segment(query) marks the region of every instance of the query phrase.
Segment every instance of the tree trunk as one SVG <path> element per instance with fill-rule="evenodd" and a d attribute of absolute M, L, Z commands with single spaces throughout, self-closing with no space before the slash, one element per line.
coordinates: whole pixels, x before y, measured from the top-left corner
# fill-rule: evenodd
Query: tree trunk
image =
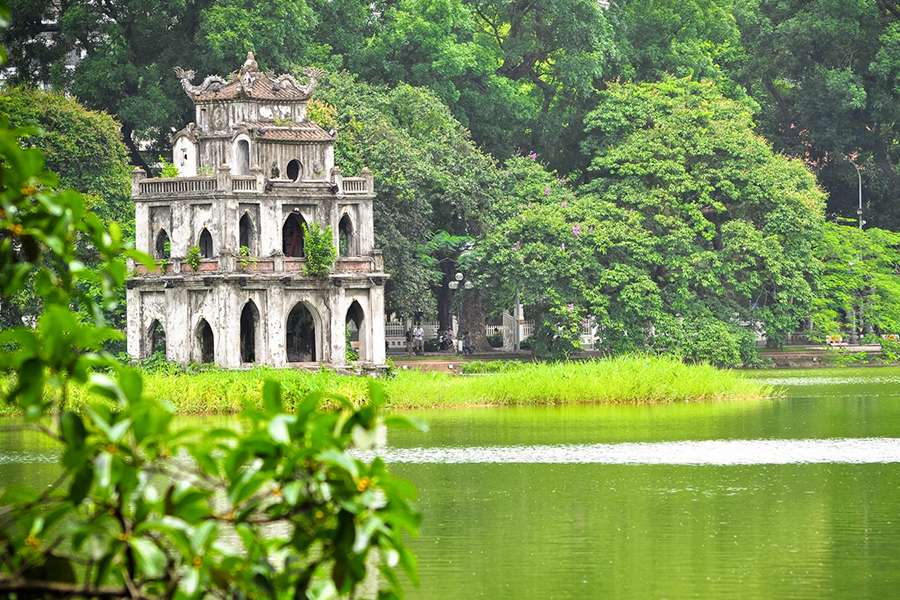
<path fill-rule="evenodd" d="M 448 284 L 452 281 L 456 268 L 455 260 L 446 260 L 441 263 L 442 277 L 440 286 L 436 292 L 439 327 L 441 331 L 450 329 L 452 325 L 452 311 L 453 291 L 449 289 Z"/>
<path fill-rule="evenodd" d="M 464 335 L 464 332 L 469 331 L 471 338 L 473 347 L 476 352 L 486 352 L 492 350 L 485 334 L 485 311 L 479 289 L 462 290 L 462 301 L 460 331 L 460 335 Z"/>
<path fill-rule="evenodd" d="M 148 176 L 152 176 L 149 166 L 142 156 L 133 137 L 133 130 L 130 125 L 123 123 L 122 130 L 123 139 L 129 151 L 131 160 L 134 166 L 138 166 L 144 169 Z"/>

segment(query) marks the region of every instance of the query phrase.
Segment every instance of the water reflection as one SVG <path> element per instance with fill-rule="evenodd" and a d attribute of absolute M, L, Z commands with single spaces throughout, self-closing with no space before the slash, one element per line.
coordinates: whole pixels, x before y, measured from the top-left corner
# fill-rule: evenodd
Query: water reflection
<path fill-rule="evenodd" d="M 649 465 L 766 465 L 836 463 L 863 464 L 900 462 L 900 438 L 859 438 L 851 439 L 773 440 L 716 440 L 681 442 L 521 446 L 505 447 L 442 447 L 420 448 L 387 448 L 373 452 L 357 452 L 357 456 L 365 460 L 371 460 L 377 455 L 389 463 L 422 464 L 594 464 Z"/>

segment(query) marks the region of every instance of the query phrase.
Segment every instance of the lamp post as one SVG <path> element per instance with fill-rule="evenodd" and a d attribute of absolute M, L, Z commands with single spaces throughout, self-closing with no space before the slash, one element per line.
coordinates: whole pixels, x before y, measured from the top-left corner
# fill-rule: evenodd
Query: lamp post
<path fill-rule="evenodd" d="M 454 291 L 460 289 L 470 290 L 474 288 L 472 281 L 465 279 L 465 275 L 461 272 L 457 272 L 454 277 L 455 278 L 448 283 L 448 288 Z M 461 327 L 462 318 L 461 312 L 457 317 L 457 321 Z M 459 332 L 457 332 L 457 339 L 459 339 Z"/>
<path fill-rule="evenodd" d="M 851 159 L 848 158 L 849 162 L 853 165 L 857 172 L 858 178 L 858 206 L 857 210 L 858 222 L 859 229 L 862 230 L 865 223 L 863 219 L 862 189 L 861 171 L 859 166 Z"/>

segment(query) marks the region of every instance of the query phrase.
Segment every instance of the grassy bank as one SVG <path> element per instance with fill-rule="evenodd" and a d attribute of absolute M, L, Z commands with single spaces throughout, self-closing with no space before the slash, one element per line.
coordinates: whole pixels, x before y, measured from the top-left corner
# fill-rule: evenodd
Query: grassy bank
<path fill-rule="evenodd" d="M 647 404 L 765 398 L 772 393 L 771 388 L 734 372 L 703 365 L 686 365 L 672 358 L 629 356 L 585 362 L 557 363 L 524 363 L 506 366 L 502 371 L 462 376 L 405 370 L 382 380 L 390 407 L 396 409 L 518 405 L 556 405 L 574 403 Z M 342 394 L 355 402 L 363 402 L 367 393 L 368 379 L 326 372 L 308 372 L 299 370 L 259 368 L 247 371 L 208 370 L 194 373 L 154 371 L 145 372 L 145 389 L 148 395 L 171 402 L 180 414 L 225 414 L 239 412 L 245 400 L 255 404 L 260 402 L 262 382 L 269 378 L 281 382 L 287 402 L 295 402 L 310 392 L 319 391 Z M 75 388 L 70 396 L 75 407 L 83 405 L 91 394 L 84 388 Z"/>

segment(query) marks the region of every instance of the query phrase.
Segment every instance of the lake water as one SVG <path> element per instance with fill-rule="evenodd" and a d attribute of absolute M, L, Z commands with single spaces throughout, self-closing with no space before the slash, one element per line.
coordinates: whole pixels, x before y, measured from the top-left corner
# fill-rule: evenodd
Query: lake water
<path fill-rule="evenodd" d="M 421 537 L 411 543 L 420 560 L 421 587 L 408 589 L 409 598 L 447 599 L 706 598 L 887 598 L 900 596 L 900 369 L 860 369 L 811 372 L 765 372 L 758 375 L 779 386 L 784 396 L 773 401 L 642 407 L 511 408 L 418 413 L 432 425 L 429 433 L 394 431 L 384 452 L 394 469 L 418 485 L 424 520 Z M 52 447 L 38 445 L 36 436 L 1 434 L 0 439 L 0 481 L 47 482 L 55 470 Z"/>
<path fill-rule="evenodd" d="M 763 402 L 643 407 L 604 407 L 534 408 L 427 413 L 430 433 L 393 433 L 387 455 L 396 462 L 394 469 L 418 484 L 425 519 L 421 538 L 413 544 L 420 560 L 421 588 L 410 590 L 410 598 L 451 599 L 488 598 L 534 599 L 621 598 L 890 598 L 900 594 L 900 369 L 764 374 L 784 391 L 783 399 Z"/>

